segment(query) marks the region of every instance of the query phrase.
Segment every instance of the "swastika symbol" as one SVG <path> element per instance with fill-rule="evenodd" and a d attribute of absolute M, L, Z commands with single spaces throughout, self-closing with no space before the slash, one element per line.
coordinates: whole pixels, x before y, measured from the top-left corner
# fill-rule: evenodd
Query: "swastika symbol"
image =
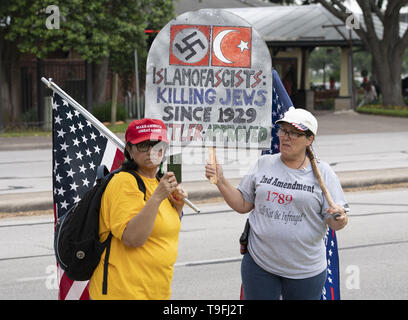
<path fill-rule="evenodd" d="M 171 44 L 172 48 L 171 52 L 170 63 L 174 64 L 195 65 L 204 63 L 208 65 L 209 45 L 208 35 L 204 34 L 202 30 L 189 26 L 175 26 L 172 30 L 173 35 Z"/>
<path fill-rule="evenodd" d="M 197 35 L 197 31 L 195 31 L 189 35 L 185 37 L 181 40 L 185 45 L 184 49 L 177 43 L 175 43 L 175 46 L 179 51 L 182 54 L 188 50 L 190 51 L 190 54 L 184 57 L 184 58 L 187 62 L 189 59 L 197 54 L 197 51 L 193 49 L 195 45 L 199 45 L 203 50 L 206 47 L 200 39 L 197 39 L 191 43 L 187 42 L 192 38 L 193 38 Z"/>

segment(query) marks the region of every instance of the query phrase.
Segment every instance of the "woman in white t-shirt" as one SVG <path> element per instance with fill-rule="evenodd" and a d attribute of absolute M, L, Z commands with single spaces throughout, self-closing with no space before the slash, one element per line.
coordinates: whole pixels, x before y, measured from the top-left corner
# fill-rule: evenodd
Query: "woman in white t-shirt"
<path fill-rule="evenodd" d="M 245 175 L 237 188 L 233 187 L 223 175 L 222 167 L 218 164 L 215 171 L 211 165 L 206 164 L 206 178 L 217 175 L 217 187 L 230 207 L 241 214 L 252 211 L 249 217 L 250 228 L 247 253 L 243 257 L 241 271 L 245 299 L 319 299 L 325 282 L 327 265 L 323 240 L 327 230 L 327 226 L 336 231 L 345 227 L 348 221 L 347 215 L 348 205 L 339 181 L 335 173 L 327 163 L 319 162 L 318 166 L 336 205 L 330 208 L 314 175 L 306 150 L 313 142 L 317 131 L 317 120 L 309 111 L 291 108 L 279 122 L 278 134 L 280 142 L 280 153 L 261 156 Z M 336 213 L 340 214 L 336 221 L 332 216 Z"/>

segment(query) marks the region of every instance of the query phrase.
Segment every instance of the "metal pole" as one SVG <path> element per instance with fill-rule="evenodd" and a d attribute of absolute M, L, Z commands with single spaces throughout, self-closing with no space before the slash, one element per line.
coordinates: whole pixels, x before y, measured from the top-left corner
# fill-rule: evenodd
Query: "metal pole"
<path fill-rule="evenodd" d="M 140 119 L 141 117 L 140 103 L 139 82 L 138 63 L 138 58 L 137 49 L 134 50 L 135 67 L 135 71 L 136 87 L 136 106 L 137 110 L 136 115 L 137 119 Z"/>
<path fill-rule="evenodd" d="M 104 125 L 96 118 L 72 98 L 64 91 L 50 79 L 48 80 L 42 76 L 41 80 L 47 87 L 55 91 L 60 95 L 67 101 L 88 120 L 100 131 L 118 147 L 123 152 L 125 148 L 125 143 L 114 134 Z M 186 198 L 182 200 L 195 211 L 198 213 L 200 212 L 200 209 L 197 207 Z"/>
<path fill-rule="evenodd" d="M 356 110 L 356 99 L 355 94 L 354 75 L 354 63 L 353 52 L 352 33 L 352 29 L 349 30 L 350 46 L 350 65 L 351 73 L 350 71 L 351 85 L 351 92 L 352 108 L 355 112 Z"/>
<path fill-rule="evenodd" d="M 78 103 L 57 85 L 50 79 L 48 80 L 42 76 L 41 81 L 49 88 L 55 91 L 71 104 L 75 109 L 82 113 L 83 116 L 88 120 L 100 131 L 109 139 L 119 148 L 123 151 L 125 148 L 125 143 L 121 140 L 96 118 L 87 110 Z"/>
<path fill-rule="evenodd" d="M 43 88 L 40 83 L 40 79 L 44 73 L 44 61 L 41 59 L 37 58 L 36 67 L 37 87 L 37 112 L 39 125 L 41 128 L 44 124 L 44 107 L 45 109 L 44 102 L 44 92 Z"/>

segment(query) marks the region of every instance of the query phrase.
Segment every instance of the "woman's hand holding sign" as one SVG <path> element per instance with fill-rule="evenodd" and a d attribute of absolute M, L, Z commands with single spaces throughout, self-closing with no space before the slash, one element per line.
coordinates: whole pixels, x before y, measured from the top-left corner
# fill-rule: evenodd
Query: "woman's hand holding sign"
<path fill-rule="evenodd" d="M 210 160 L 207 163 L 205 167 L 205 177 L 210 180 L 216 178 L 216 182 L 214 182 L 224 198 L 224 199 L 230 207 L 239 213 L 247 213 L 253 209 L 253 204 L 245 201 L 240 191 L 236 188 L 224 177 L 223 172 L 222 166 L 217 161 L 214 153 Z"/>

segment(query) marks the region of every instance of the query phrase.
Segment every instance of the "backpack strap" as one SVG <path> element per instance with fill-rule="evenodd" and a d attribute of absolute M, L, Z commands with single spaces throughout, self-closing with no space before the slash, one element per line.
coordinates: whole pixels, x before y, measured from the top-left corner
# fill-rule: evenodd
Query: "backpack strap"
<path fill-rule="evenodd" d="M 110 172 L 109 171 L 105 165 L 101 165 L 97 167 L 96 181 L 99 181 L 109 175 Z"/>
<path fill-rule="evenodd" d="M 110 173 L 105 166 L 99 166 L 97 172 L 97 179 L 101 180 L 100 179 L 107 176 L 107 175 L 111 174 L 111 178 L 115 174 L 121 171 L 127 172 L 133 175 L 137 182 L 139 190 L 143 192 L 144 196 L 144 200 L 146 201 L 146 187 L 142 179 L 139 174 L 132 170 L 127 171 L 127 170 L 118 169 Z M 104 261 L 103 281 L 102 286 L 102 294 L 105 295 L 107 294 L 108 267 L 109 262 L 109 258 L 111 245 L 112 233 L 110 232 L 107 239 L 104 241 L 104 245 L 106 245 L 106 251 Z M 160 180 L 159 172 L 156 177 L 159 182 Z"/>
<path fill-rule="evenodd" d="M 104 261 L 103 281 L 102 286 L 102 294 L 105 295 L 107 294 L 107 283 L 109 258 L 111 245 L 111 241 L 113 234 L 110 232 L 107 239 L 105 240 L 106 246 L 106 251 Z"/>
<path fill-rule="evenodd" d="M 112 236 L 113 236 L 112 232 L 109 232 L 109 234 L 107 238 L 103 243 L 103 245 L 106 249 L 104 261 L 102 289 L 102 294 L 104 295 L 108 294 L 107 293 L 108 268 L 110 252 Z M 115 170 L 111 172 L 109 172 L 109 171 L 105 165 L 100 165 L 97 169 L 96 182 L 103 180 L 101 179 L 106 179 L 106 183 L 105 188 L 106 188 L 111 179 L 114 175 L 120 171 L 120 169 Z"/>
<path fill-rule="evenodd" d="M 135 178 L 137 182 L 139 190 L 144 193 L 144 199 L 146 202 L 146 187 L 143 180 L 142 179 L 139 174 L 132 170 L 128 170 L 130 171 L 124 171 L 133 175 Z"/>

